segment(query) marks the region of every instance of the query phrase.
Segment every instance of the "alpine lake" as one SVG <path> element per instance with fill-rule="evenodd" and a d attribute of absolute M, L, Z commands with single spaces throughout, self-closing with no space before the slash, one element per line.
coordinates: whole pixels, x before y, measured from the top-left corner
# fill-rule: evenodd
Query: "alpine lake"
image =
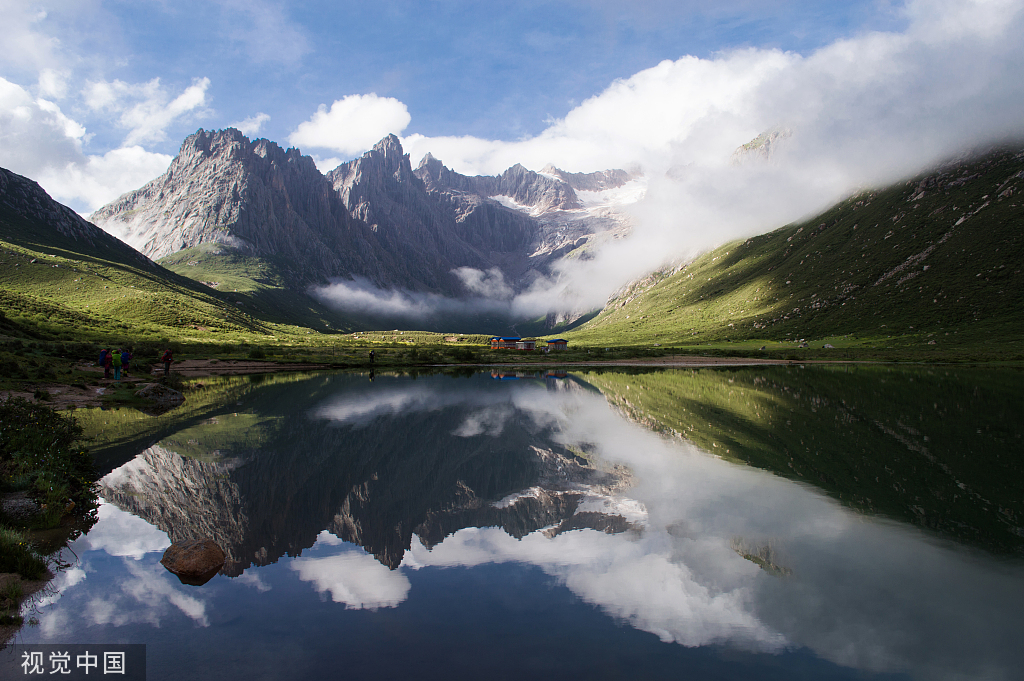
<path fill-rule="evenodd" d="M 148 679 L 557 679 L 1024 679 L 1024 373 L 1019 369 L 875 365 L 796 365 L 687 369 L 464 370 L 460 374 L 308 373 L 209 378 L 176 410 L 154 417 L 130 410 L 78 410 L 102 475 L 99 521 L 60 553 L 61 568 L 51 584 L 22 607 L 26 621 L 14 644 L 145 644 Z M 159 562 L 170 543 L 211 536 L 229 556 L 222 572 L 200 587 L 183 584 Z"/>

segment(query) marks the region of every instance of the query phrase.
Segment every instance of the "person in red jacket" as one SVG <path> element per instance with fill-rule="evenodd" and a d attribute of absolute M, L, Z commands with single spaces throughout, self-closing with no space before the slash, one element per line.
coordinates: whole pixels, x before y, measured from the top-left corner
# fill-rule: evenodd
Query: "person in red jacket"
<path fill-rule="evenodd" d="M 164 375 L 165 377 L 169 375 L 170 367 L 172 362 L 174 361 L 171 349 L 167 349 L 163 355 L 160 361 L 164 363 Z"/>

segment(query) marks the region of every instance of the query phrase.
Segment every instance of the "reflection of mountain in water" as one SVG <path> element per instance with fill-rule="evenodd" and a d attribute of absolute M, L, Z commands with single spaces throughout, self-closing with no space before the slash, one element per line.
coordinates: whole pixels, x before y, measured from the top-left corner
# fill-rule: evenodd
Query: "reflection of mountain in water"
<path fill-rule="evenodd" d="M 251 564 L 263 565 L 310 547 L 324 528 L 344 539 L 361 545 L 387 567 L 397 568 L 415 533 L 430 547 L 464 526 L 500 526 L 516 538 L 548 526 L 554 532 L 587 527 L 615 533 L 634 527 L 622 516 L 588 510 L 574 516 L 584 498 L 612 494 L 626 479 L 622 470 L 601 471 L 552 440 L 553 426 L 536 423 L 511 400 L 512 390 L 480 390 L 474 383 L 443 378 L 417 382 L 380 378 L 370 387 L 358 377 L 336 376 L 311 380 L 304 391 L 269 388 L 255 406 L 259 416 L 227 414 L 163 440 L 102 480 L 103 498 L 165 530 L 173 542 L 211 535 L 229 552 L 225 573 L 235 577 Z M 335 405 L 309 412 L 317 400 L 329 395 L 339 395 Z M 293 411 L 280 413 L 285 404 Z"/>

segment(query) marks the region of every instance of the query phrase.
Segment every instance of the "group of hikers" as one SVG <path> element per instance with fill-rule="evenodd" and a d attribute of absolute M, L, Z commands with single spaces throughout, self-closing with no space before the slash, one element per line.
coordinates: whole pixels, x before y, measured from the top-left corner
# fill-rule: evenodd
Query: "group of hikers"
<path fill-rule="evenodd" d="M 106 349 L 101 350 L 99 357 L 98 364 L 104 368 L 104 378 L 120 381 L 123 375 L 128 378 L 133 357 L 131 349 L 116 348 L 116 350 Z M 163 354 L 160 360 L 164 365 L 164 375 L 168 376 L 170 372 L 170 365 L 174 362 L 172 351 L 168 348 Z"/>

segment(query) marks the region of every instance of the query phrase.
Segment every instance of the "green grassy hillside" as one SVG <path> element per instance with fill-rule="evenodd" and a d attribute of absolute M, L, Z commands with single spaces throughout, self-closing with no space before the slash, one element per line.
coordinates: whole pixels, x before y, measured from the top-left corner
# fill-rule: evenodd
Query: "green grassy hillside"
<path fill-rule="evenodd" d="M 684 439 L 722 458 L 745 463 L 818 487 L 851 507 L 909 522 L 997 552 L 1024 553 L 1024 507 L 1017 484 L 1023 473 L 1024 433 L 1018 415 L 1024 412 L 1019 371 L 922 367 L 848 366 L 806 368 L 796 366 L 731 369 L 675 370 L 643 372 L 594 372 L 577 375 L 598 389 L 629 418 L 653 430 Z"/>
<path fill-rule="evenodd" d="M 843 202 L 814 219 L 742 241 L 726 244 L 682 267 L 653 274 L 617 295 L 596 318 L 566 336 L 576 342 L 592 345 L 693 344 L 743 340 L 816 339 L 838 346 L 913 347 L 923 352 L 969 344 L 1012 355 L 1024 353 L 1024 274 L 1024 152 L 999 152 L 978 160 L 954 164 L 937 172 L 882 190 L 864 192 Z"/>
<path fill-rule="evenodd" d="M 128 246 L 111 239 L 98 239 L 90 242 L 65 236 L 45 222 L 29 220 L 0 205 L 0 307 L 11 332 L 23 331 L 34 336 L 85 340 L 126 333 L 142 338 L 201 333 L 201 329 L 215 332 L 258 333 L 267 329 L 261 320 L 241 310 L 223 297 L 212 294 L 201 285 L 149 262 Z"/>

